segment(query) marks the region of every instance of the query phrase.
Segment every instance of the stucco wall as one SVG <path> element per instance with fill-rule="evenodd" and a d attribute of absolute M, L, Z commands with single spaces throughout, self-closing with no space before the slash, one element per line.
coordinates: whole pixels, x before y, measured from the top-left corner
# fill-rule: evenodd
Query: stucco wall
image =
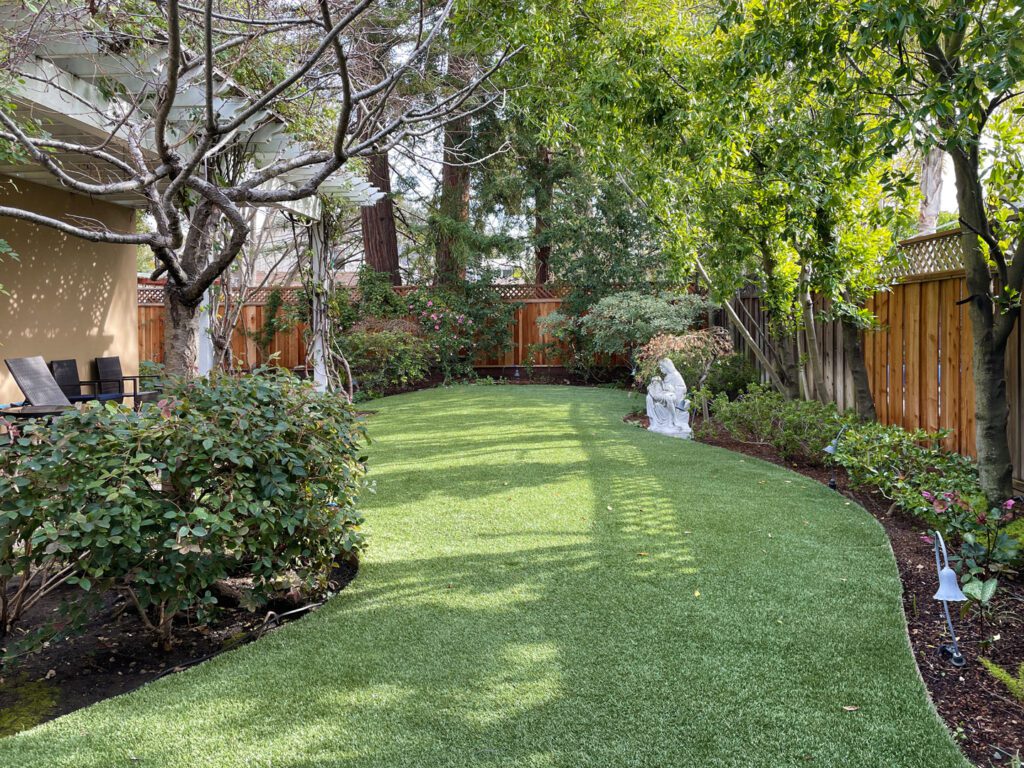
<path fill-rule="evenodd" d="M 95 244 L 12 219 L 0 218 L 0 238 L 7 240 L 19 256 L 18 260 L 4 259 L 0 264 L 0 282 L 10 295 L 0 295 L 0 358 L 41 355 L 47 360 L 76 358 L 82 379 L 93 379 L 92 360 L 99 356 L 120 355 L 126 375 L 137 372 L 138 360 L 136 286 L 136 259 L 134 246 Z M 134 214 L 132 210 L 62 191 L 0 176 L 0 205 L 11 205 L 53 216 L 69 214 L 100 220 L 113 230 L 132 231 Z M 0 403 L 21 401 L 22 394 L 0 362 Z"/>

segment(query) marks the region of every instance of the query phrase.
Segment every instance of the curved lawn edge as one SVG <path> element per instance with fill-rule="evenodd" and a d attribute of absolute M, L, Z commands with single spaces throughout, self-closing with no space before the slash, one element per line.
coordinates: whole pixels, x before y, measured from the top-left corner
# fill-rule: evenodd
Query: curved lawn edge
<path fill-rule="evenodd" d="M 721 446 L 700 442 L 704 447 L 741 457 L 746 461 L 759 462 L 801 478 L 801 482 L 808 482 L 825 489 L 853 507 L 869 517 L 882 532 L 886 542 L 899 589 L 899 606 L 907 652 L 913 661 L 916 674 L 933 715 L 955 744 L 955 739 L 937 709 L 928 689 L 927 684 L 922 674 L 914 652 L 913 642 L 910 635 L 908 621 L 903 601 L 903 585 L 900 579 L 896 555 L 887 531 L 880 521 L 861 504 L 824 485 L 813 478 L 795 471 L 788 467 L 768 461 L 758 456 L 753 456 Z M 969 759 L 957 748 L 969 766 Z"/>
<path fill-rule="evenodd" d="M 141 689 L 0 742 L 0 766 L 210 766 L 673 765 L 731 766 L 832 765 L 939 768 L 967 765 L 932 707 L 909 651 L 895 560 L 884 532 L 866 510 L 786 469 L 726 451 L 649 434 L 620 421 L 629 404 L 623 392 L 557 387 L 471 386 L 411 393 L 373 403 L 371 465 L 379 493 L 365 506 L 372 540 L 355 582 L 318 612 L 253 644 Z"/>

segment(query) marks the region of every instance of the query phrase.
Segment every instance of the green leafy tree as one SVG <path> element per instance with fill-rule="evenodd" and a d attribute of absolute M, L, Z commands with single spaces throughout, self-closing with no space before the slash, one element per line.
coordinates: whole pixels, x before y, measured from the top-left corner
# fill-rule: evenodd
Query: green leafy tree
<path fill-rule="evenodd" d="M 1024 42 L 1019 34 L 1024 22 L 1024 6 L 1011 0 L 981 3 L 962 0 L 877 0 L 872 2 L 793 0 L 781 3 L 733 2 L 727 7 L 731 19 L 750 26 L 749 48 L 769 57 L 818 74 L 819 82 L 839 93 L 874 94 L 879 107 L 856 116 L 856 128 L 873 133 L 895 149 L 913 144 L 925 152 L 939 146 L 952 157 L 956 182 L 963 259 L 969 293 L 968 312 L 972 329 L 978 457 L 982 487 L 992 503 L 1013 494 L 1011 458 L 1007 435 L 1008 406 L 1005 377 L 1006 347 L 1020 313 L 1020 295 L 1024 285 L 1024 239 L 1017 207 L 1024 184 L 1024 140 L 1018 96 L 1024 82 Z"/>

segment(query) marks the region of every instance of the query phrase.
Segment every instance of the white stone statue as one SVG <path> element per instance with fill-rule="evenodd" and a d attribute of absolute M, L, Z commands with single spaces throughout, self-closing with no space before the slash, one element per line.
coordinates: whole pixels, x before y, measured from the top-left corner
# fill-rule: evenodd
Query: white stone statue
<path fill-rule="evenodd" d="M 670 359 L 666 358 L 659 361 L 658 366 L 663 376 L 655 376 L 649 384 L 647 398 L 647 414 L 649 418 L 649 430 L 655 432 L 684 439 L 691 439 L 692 431 L 689 425 L 689 401 L 686 397 L 687 388 L 684 380 Z"/>

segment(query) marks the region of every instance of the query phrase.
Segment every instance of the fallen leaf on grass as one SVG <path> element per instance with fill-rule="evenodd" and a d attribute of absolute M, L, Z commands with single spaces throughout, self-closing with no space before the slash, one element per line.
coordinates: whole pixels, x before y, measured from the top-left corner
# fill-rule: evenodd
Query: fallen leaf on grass
<path fill-rule="evenodd" d="M 854 712 L 860 710 L 860 706 L 845 705 L 847 706 L 843 706 L 843 710 L 849 712 Z"/>
<path fill-rule="evenodd" d="M 701 594 L 699 590 L 696 590 L 694 593 L 694 597 L 695 597 L 699 598 Z"/>
<path fill-rule="evenodd" d="M 647 557 L 649 553 L 647 552 L 639 552 L 636 554 L 640 557 Z"/>

